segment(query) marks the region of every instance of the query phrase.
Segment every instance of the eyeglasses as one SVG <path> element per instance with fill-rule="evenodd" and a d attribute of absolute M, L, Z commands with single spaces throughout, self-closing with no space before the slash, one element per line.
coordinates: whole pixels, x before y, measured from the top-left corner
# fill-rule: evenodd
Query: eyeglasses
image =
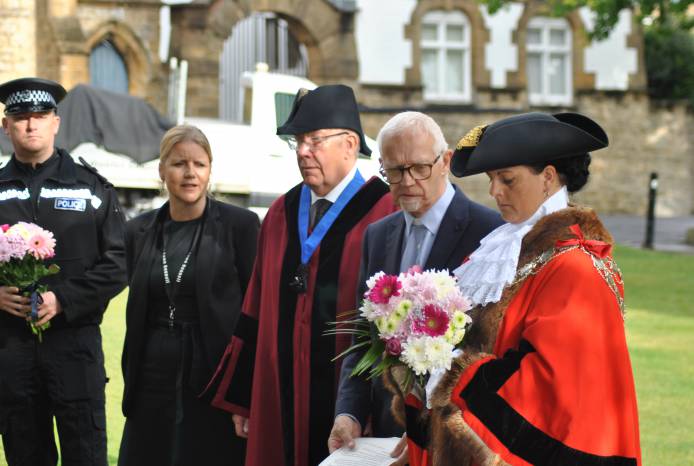
<path fill-rule="evenodd" d="M 292 136 L 287 137 L 285 140 L 290 149 L 294 151 L 298 150 L 301 146 L 305 144 L 310 152 L 314 152 L 319 148 L 322 143 L 328 139 L 333 137 L 348 134 L 350 134 L 346 131 L 336 133 L 332 134 L 323 136 L 316 136 L 297 140 L 296 137 Z"/>
<path fill-rule="evenodd" d="M 397 184 L 402 182 L 405 172 L 408 172 L 411 177 L 415 180 L 425 180 L 431 177 L 433 164 L 434 166 L 440 158 L 442 154 L 440 153 L 433 161 L 432 163 L 420 164 L 414 164 L 407 166 L 388 168 L 381 167 L 379 171 L 389 184 Z"/>

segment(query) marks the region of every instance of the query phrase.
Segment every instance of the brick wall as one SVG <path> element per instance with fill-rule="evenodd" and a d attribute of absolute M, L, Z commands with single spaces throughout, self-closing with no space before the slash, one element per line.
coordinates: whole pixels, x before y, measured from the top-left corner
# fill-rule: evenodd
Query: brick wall
<path fill-rule="evenodd" d="M 36 75 L 36 19 L 36 5 L 34 0 L 3 0 L 0 4 L 0 45 L 0 82 L 19 77 Z"/>

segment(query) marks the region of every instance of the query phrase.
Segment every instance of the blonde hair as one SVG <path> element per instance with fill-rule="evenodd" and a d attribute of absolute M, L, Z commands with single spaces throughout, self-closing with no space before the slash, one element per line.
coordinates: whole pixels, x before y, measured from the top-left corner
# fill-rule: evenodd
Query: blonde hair
<path fill-rule="evenodd" d="M 160 144 L 160 154 L 159 158 L 160 164 L 164 164 L 168 158 L 176 144 L 183 142 L 192 142 L 198 145 L 205 151 L 209 158 L 210 164 L 212 161 L 212 151 L 208 139 L 200 129 L 191 125 L 178 125 L 168 130 L 164 135 Z"/>

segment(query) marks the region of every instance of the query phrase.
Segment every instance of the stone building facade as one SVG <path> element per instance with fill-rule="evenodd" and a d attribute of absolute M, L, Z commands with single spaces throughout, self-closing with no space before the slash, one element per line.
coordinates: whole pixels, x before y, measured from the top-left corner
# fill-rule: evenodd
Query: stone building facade
<path fill-rule="evenodd" d="M 119 54 L 127 70 L 129 94 L 142 97 L 165 113 L 168 89 L 168 56 L 188 60 L 187 115 L 219 117 L 220 64 L 224 44 L 241 20 L 258 13 L 272 13 L 285 21 L 293 37 L 306 48 L 309 78 L 317 83 L 341 82 L 354 87 L 363 110 L 362 115 L 366 132 L 374 138 L 380 126 L 394 113 L 411 108 L 431 114 L 441 125 L 451 146 L 472 126 L 524 111 L 577 111 L 590 115 L 604 126 L 611 139 L 610 148 L 594 153 L 592 181 L 576 200 L 595 206 L 600 212 L 645 213 L 649 173 L 656 170 L 660 176 L 659 215 L 688 215 L 694 211 L 694 138 L 689 130 L 694 122 L 691 111 L 684 105 L 664 105 L 648 100 L 641 29 L 626 10 L 613 33 L 605 42 L 591 42 L 587 37 L 593 20 L 588 10 L 579 10 L 563 18 L 551 18 L 544 2 L 513 3 L 493 16 L 473 0 L 89 0 L 0 0 L 0 81 L 33 74 L 61 81 L 67 88 L 90 81 L 90 53 L 106 40 Z M 488 203 L 487 183 L 483 175 L 459 181 L 471 197 Z"/>
<path fill-rule="evenodd" d="M 0 50 L 0 80 L 33 75 L 58 80 L 69 90 L 77 84 L 90 82 L 89 65 L 90 53 L 96 45 L 106 40 L 112 43 L 122 58 L 128 71 L 130 95 L 146 98 L 153 103 L 166 102 L 166 66 L 158 60 L 160 14 L 161 2 L 157 0 L 115 1 L 97 0 L 0 0 L 0 40 L 3 46 Z"/>

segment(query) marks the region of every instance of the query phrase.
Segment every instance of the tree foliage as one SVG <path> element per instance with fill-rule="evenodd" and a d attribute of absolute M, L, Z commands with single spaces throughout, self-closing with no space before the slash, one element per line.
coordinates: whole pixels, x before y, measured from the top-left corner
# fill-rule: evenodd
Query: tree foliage
<path fill-rule="evenodd" d="M 556 16 L 564 16 L 572 11 L 586 6 L 595 13 L 595 21 L 594 28 L 590 33 L 591 38 L 600 40 L 606 38 L 619 20 L 619 12 L 624 9 L 630 9 L 635 12 L 638 21 L 640 21 L 647 17 L 652 19 L 653 23 L 661 25 L 674 23 L 683 28 L 689 23 L 690 28 L 694 23 L 694 19 L 689 19 L 686 14 L 689 6 L 694 0 L 547 0 L 546 2 L 552 14 Z M 490 13 L 494 13 L 507 4 L 512 2 L 509 0 L 479 0 L 489 8 Z"/>
<path fill-rule="evenodd" d="M 694 38 L 690 32 L 681 28 L 666 24 L 653 24 L 645 29 L 645 56 L 647 72 L 649 93 L 651 97 L 659 99 L 687 99 L 694 104 Z"/>

